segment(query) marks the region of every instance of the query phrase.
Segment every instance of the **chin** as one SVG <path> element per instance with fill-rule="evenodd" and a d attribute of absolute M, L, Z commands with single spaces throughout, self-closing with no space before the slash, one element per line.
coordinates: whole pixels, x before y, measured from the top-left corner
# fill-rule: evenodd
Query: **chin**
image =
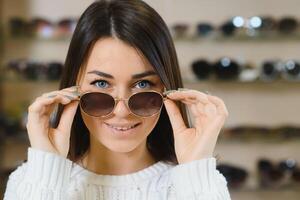
<path fill-rule="evenodd" d="M 113 152 L 122 153 L 127 153 L 132 151 L 137 148 L 140 144 L 138 144 L 131 142 L 126 141 L 122 142 L 116 142 L 112 143 L 108 142 L 103 142 L 99 141 L 103 146 Z"/>

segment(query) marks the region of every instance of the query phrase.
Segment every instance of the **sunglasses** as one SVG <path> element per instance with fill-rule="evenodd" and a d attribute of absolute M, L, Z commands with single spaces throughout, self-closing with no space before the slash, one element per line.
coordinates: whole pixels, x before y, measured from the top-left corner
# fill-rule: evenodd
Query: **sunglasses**
<path fill-rule="evenodd" d="M 165 95 L 153 90 L 148 91 L 133 93 L 128 99 L 116 98 L 109 94 L 101 92 L 88 92 L 81 95 L 79 101 L 80 106 L 84 113 L 90 116 L 95 117 L 105 117 L 110 115 L 113 111 L 118 102 L 122 100 L 125 100 L 127 107 L 135 116 L 142 117 L 149 117 L 154 115 L 160 112 L 163 106 L 163 102 L 166 97 Z"/>
<path fill-rule="evenodd" d="M 223 174 L 225 178 L 228 183 L 228 186 L 231 188 L 239 188 L 243 186 L 249 176 L 249 172 L 244 169 L 240 167 L 229 164 L 228 164 L 222 163 L 224 164 L 219 164 L 218 163 L 217 168 L 221 174 Z"/>
<path fill-rule="evenodd" d="M 291 184 L 292 182 L 297 183 L 299 183 L 300 179 L 300 170 L 298 166 L 297 167 L 297 162 L 293 159 L 289 159 L 280 161 L 280 162 L 275 164 L 271 161 L 265 158 L 263 158 L 258 160 L 257 164 L 258 172 L 259 172 L 260 184 L 263 187 L 276 187 L 281 186 L 281 187 L 287 184 Z"/>

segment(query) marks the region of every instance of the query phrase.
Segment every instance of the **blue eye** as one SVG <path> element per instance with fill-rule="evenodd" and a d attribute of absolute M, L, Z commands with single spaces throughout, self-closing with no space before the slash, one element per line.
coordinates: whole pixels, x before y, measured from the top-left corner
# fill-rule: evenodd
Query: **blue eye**
<path fill-rule="evenodd" d="M 147 80 L 143 80 L 141 81 L 140 81 L 136 84 L 139 85 L 141 89 L 143 89 L 147 87 L 148 84 L 148 87 L 154 86 L 155 85 L 151 82 Z"/>
<path fill-rule="evenodd" d="M 136 83 L 136 84 L 139 88 L 140 89 L 150 88 L 151 87 L 155 85 L 155 84 L 150 81 L 146 80 L 142 80 Z M 109 87 L 109 83 L 107 81 L 103 80 L 96 80 L 92 82 L 91 81 L 91 85 L 95 85 L 95 86 L 103 89 L 104 87 L 104 89 L 108 87 Z"/>
<path fill-rule="evenodd" d="M 94 81 L 90 84 L 97 86 L 95 87 L 105 88 L 106 88 L 106 87 L 108 84 L 108 82 L 104 80 L 96 80 Z"/>

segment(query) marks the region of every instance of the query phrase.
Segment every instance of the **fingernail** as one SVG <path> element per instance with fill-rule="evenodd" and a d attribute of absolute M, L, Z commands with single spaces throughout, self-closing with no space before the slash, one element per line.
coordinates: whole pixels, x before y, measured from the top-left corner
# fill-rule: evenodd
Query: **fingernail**
<path fill-rule="evenodd" d="M 164 95 L 168 95 L 168 94 L 178 91 L 176 90 L 170 90 L 163 92 Z"/>
<path fill-rule="evenodd" d="M 55 94 L 47 96 L 49 98 L 53 98 L 57 96 L 58 95 Z"/>
<path fill-rule="evenodd" d="M 80 97 L 80 93 L 77 91 L 73 91 L 72 94 L 78 97 L 79 95 Z"/>
<path fill-rule="evenodd" d="M 178 88 L 178 91 L 186 91 L 190 89 L 184 88 Z"/>
<path fill-rule="evenodd" d="M 73 100 L 77 98 L 77 97 L 70 96 L 68 95 L 63 95 L 66 97 L 71 100 Z"/>
<path fill-rule="evenodd" d="M 73 86 L 69 88 L 73 90 L 77 90 L 81 87 L 79 86 L 75 85 L 77 86 Z"/>

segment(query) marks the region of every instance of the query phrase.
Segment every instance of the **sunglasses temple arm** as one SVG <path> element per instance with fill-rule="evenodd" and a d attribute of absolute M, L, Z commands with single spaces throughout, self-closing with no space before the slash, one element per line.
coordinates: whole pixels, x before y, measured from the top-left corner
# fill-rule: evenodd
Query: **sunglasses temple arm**
<path fill-rule="evenodd" d="M 166 94 L 162 94 L 163 100 L 169 99 Z"/>

